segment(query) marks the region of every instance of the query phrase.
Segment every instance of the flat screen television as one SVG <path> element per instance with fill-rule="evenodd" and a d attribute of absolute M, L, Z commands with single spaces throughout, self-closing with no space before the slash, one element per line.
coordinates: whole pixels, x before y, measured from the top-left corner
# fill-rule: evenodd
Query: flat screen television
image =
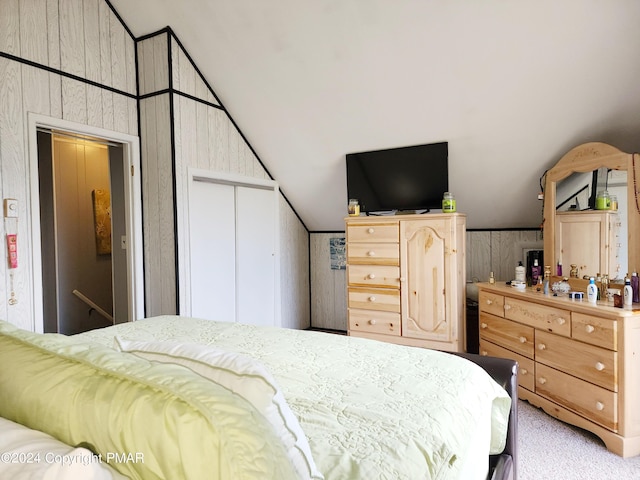
<path fill-rule="evenodd" d="M 404 211 L 425 211 L 442 208 L 442 199 L 444 192 L 448 191 L 448 142 L 436 143 L 348 154 L 346 156 L 347 182 L 348 199 L 357 199 L 360 205 L 360 211 L 369 214 Z"/>

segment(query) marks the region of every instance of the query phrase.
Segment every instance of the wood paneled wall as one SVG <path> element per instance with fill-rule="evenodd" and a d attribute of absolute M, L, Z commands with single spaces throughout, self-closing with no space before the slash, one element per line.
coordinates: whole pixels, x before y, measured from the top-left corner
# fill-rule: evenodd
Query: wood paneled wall
<path fill-rule="evenodd" d="M 30 223 L 32 216 L 40 214 L 30 210 L 29 165 L 27 115 L 31 112 L 134 135 L 138 134 L 134 40 L 104 0 L 0 0 L 0 198 L 17 198 L 19 203 L 19 217 L 17 225 L 19 256 L 19 267 L 12 272 L 8 270 L 6 261 L 0 262 L 0 318 L 26 329 L 34 329 L 32 308 L 33 284 Z M 15 226 L 9 221 L 0 224 L 2 259 L 6 258 L 5 232 Z M 12 287 L 18 301 L 15 305 L 7 304 Z"/>
<path fill-rule="evenodd" d="M 497 281 L 513 280 L 515 267 L 519 260 L 524 260 L 526 250 L 543 248 L 540 231 L 532 230 L 502 230 L 500 231 L 468 231 L 466 241 L 466 266 L 467 282 L 487 281 L 492 270 Z M 310 244 L 311 260 L 311 325 L 315 328 L 347 331 L 346 278 L 346 272 L 342 270 L 331 270 L 330 265 L 329 238 L 344 237 L 344 232 L 337 233 L 312 233 Z"/>
<path fill-rule="evenodd" d="M 187 216 L 188 168 L 195 168 L 265 179 L 271 178 L 214 93 L 200 74 L 171 30 L 166 29 L 138 41 L 138 66 L 141 95 L 140 108 L 143 169 L 144 173 L 143 198 L 147 199 L 144 209 L 145 222 L 146 290 L 148 316 L 176 313 L 178 300 L 185 298 L 186 271 L 182 267 L 189 257 L 188 242 L 181 240 L 183 234 L 188 231 Z M 309 325 L 309 273 L 308 232 L 289 204 L 282 198 L 280 209 L 281 314 L 283 327 L 303 328 Z M 168 280 L 178 277 L 178 289 Z"/>

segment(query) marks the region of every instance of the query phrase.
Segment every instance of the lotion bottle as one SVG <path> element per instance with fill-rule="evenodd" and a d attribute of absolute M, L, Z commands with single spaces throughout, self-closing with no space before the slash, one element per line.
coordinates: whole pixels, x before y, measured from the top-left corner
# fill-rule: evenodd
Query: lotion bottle
<path fill-rule="evenodd" d="M 632 305 L 633 301 L 633 291 L 631 285 L 629 277 L 625 277 L 625 283 L 623 293 L 623 301 L 624 305 Z"/>
<path fill-rule="evenodd" d="M 540 282 L 539 281 L 541 270 L 541 268 L 538 263 L 538 259 L 534 259 L 534 262 L 532 267 L 531 268 L 531 281 L 532 285 L 536 285 Z"/>
<path fill-rule="evenodd" d="M 636 303 L 640 302 L 640 279 L 635 271 L 634 273 L 633 271 L 632 276 L 630 282 L 632 288 L 632 292 L 633 296 L 632 298 L 634 303 Z"/>
<path fill-rule="evenodd" d="M 522 261 L 519 261 L 518 266 L 516 266 L 515 271 L 515 280 L 519 282 L 525 282 L 526 280 L 526 274 L 525 276 L 526 270 L 524 266 L 523 267 Z"/>
<path fill-rule="evenodd" d="M 587 298 L 590 303 L 595 303 L 597 302 L 598 292 L 598 288 L 596 284 L 595 285 L 595 281 L 594 277 L 590 277 L 589 283 L 587 287 Z"/>

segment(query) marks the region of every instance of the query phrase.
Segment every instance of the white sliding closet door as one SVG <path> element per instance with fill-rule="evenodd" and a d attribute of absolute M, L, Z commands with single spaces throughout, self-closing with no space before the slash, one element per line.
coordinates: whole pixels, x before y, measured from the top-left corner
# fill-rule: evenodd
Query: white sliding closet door
<path fill-rule="evenodd" d="M 276 219 L 273 196 L 273 191 L 259 188 L 238 187 L 235 188 L 236 194 L 236 282 L 238 303 L 237 304 L 237 322 L 261 325 L 265 324 L 274 325 L 274 317 L 267 317 L 268 313 L 275 313 L 275 231 Z"/>
<path fill-rule="evenodd" d="M 189 198 L 189 274 L 190 310 L 189 315 L 207 319 L 263 325 L 278 325 L 276 298 L 279 292 L 277 284 L 276 244 L 277 206 L 274 187 L 267 188 L 261 185 L 233 184 L 195 176 L 191 180 Z"/>

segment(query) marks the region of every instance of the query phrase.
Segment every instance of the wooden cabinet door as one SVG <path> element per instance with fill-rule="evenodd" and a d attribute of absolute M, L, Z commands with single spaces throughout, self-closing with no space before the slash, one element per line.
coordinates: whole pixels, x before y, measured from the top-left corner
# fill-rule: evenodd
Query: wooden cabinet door
<path fill-rule="evenodd" d="M 401 258 L 401 267 L 402 335 L 406 337 L 444 341 L 452 341 L 453 325 L 454 319 L 449 318 L 446 295 L 448 280 L 448 270 L 450 266 L 450 245 L 453 235 L 453 222 L 447 219 L 430 219 L 401 222 L 400 254 Z"/>

